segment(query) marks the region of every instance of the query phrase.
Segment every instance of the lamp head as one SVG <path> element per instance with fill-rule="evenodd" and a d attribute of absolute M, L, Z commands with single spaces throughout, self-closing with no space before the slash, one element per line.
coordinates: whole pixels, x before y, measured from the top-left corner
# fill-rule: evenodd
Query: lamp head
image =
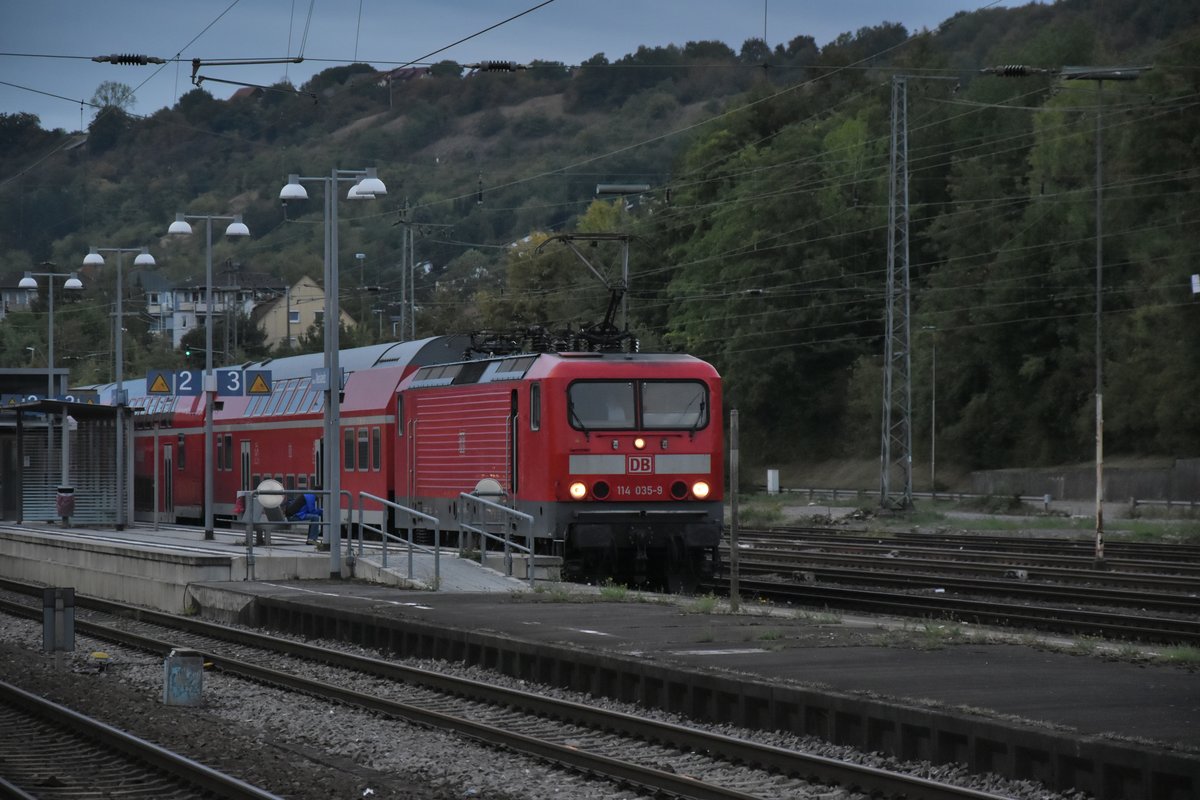
<path fill-rule="evenodd" d="M 226 229 L 226 236 L 231 237 L 241 237 L 250 235 L 249 229 L 242 220 L 242 215 L 236 215 L 232 223 Z"/>
<path fill-rule="evenodd" d="M 142 247 L 140 253 L 134 258 L 134 266 L 150 267 L 155 266 L 156 262 L 153 256 L 149 252 L 147 247 Z"/>
<path fill-rule="evenodd" d="M 168 234 L 177 235 L 187 235 L 192 233 L 192 228 L 189 222 L 187 222 L 183 213 L 177 213 L 175 221 L 171 223 L 168 230 Z"/>
<path fill-rule="evenodd" d="M 373 196 L 384 196 L 388 193 L 385 184 L 377 176 L 375 167 L 365 169 L 366 176 L 355 185 L 358 189 L 358 193 Z"/>
<path fill-rule="evenodd" d="M 280 191 L 279 198 L 283 204 L 287 204 L 291 202 L 307 200 L 308 196 L 307 192 L 299 180 L 298 174 L 289 174 L 288 178 L 288 182 Z"/>
<path fill-rule="evenodd" d="M 84 287 L 82 283 L 75 273 L 71 273 L 67 280 L 64 283 L 64 288 L 72 290 L 80 290 Z"/>
<path fill-rule="evenodd" d="M 30 272 L 26 272 L 23 278 L 18 282 L 18 288 L 28 290 L 37 289 L 38 287 L 36 280 Z"/>
<path fill-rule="evenodd" d="M 88 255 L 83 258 L 83 266 L 101 266 L 105 263 L 103 256 L 99 253 L 97 248 L 90 248 Z"/>

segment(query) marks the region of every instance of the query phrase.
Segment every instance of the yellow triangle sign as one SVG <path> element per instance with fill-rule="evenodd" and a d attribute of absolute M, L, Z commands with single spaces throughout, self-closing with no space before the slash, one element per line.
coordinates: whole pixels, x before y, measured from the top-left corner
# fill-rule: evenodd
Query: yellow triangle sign
<path fill-rule="evenodd" d="M 248 394 L 270 394 L 270 388 L 261 375 L 257 375 L 248 389 Z"/>
<path fill-rule="evenodd" d="M 155 378 L 148 390 L 149 393 L 162 394 L 171 394 L 171 389 L 161 372 Z"/>

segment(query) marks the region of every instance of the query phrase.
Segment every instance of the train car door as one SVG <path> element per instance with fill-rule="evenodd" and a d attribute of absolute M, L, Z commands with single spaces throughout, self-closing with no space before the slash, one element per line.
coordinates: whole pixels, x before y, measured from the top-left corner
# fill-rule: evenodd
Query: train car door
<path fill-rule="evenodd" d="M 508 456 L 510 491 L 510 497 L 517 497 L 520 489 L 519 480 L 519 450 L 518 446 L 519 436 L 519 419 L 518 392 L 514 388 L 511 392 L 509 424 L 508 429 Z"/>
<path fill-rule="evenodd" d="M 162 471 L 161 482 L 163 495 L 162 514 L 166 521 L 174 522 L 174 465 L 173 460 L 174 446 L 166 443 L 163 447 L 162 460 Z"/>
<path fill-rule="evenodd" d="M 251 478 L 251 442 L 247 440 L 240 441 L 240 467 L 239 486 L 242 491 L 248 491 L 252 488 L 250 484 Z"/>
<path fill-rule="evenodd" d="M 325 485 L 324 474 L 324 459 L 323 455 L 324 443 L 324 438 L 319 438 L 314 441 L 313 448 L 313 468 L 312 475 L 314 476 L 313 485 L 313 489 L 324 489 Z"/>

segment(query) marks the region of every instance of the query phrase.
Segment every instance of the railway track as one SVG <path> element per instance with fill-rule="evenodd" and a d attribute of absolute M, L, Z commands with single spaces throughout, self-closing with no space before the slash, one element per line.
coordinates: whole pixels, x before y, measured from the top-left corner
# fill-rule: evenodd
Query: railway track
<path fill-rule="evenodd" d="M 782 570 L 778 561 L 743 559 L 739 562 L 740 574 L 759 578 L 782 577 L 809 583 L 863 586 L 918 592 L 941 591 L 958 595 L 999 598 L 1004 597 L 1031 602 L 1048 602 L 1074 606 L 1123 608 L 1183 615 L 1200 615 L 1200 595 L 1178 593 L 1162 593 L 1096 586 L 1083 586 L 1036 582 L 1031 576 L 965 577 L 956 569 L 953 574 L 930 574 L 899 569 L 902 565 L 871 562 L 842 568 L 819 566 L 801 559 Z"/>
<path fill-rule="evenodd" d="M 43 800 L 116 797 L 151 800 L 187 800 L 200 796 L 212 796 L 238 800 L 280 800 L 279 797 L 36 695 L 7 682 L 0 682 L 0 796 Z"/>
<path fill-rule="evenodd" d="M 872 796 L 945 800 L 968 798 L 982 800 L 999 796 L 914 776 L 760 743 L 692 727 L 604 709 L 534 693 L 497 687 L 486 680 L 469 680 L 355 654 L 102 601 L 88 602 L 91 612 L 76 614 L 76 631 L 162 655 L 182 645 L 202 653 L 217 671 L 466 737 L 637 790 L 647 795 L 724 800 L 759 798 L 806 798 L 829 792 L 829 783 Z M 0 604 L 6 612 L 40 619 L 41 610 L 25 602 L 6 598 Z M 322 663 L 327 673 L 314 678 L 296 666 Z"/>
<path fill-rule="evenodd" d="M 821 529 L 782 529 L 739 534 L 739 574 L 747 578 L 739 588 L 769 600 L 866 612 L 948 619 L 981 624 L 1019 626 L 1040 630 L 1169 644 L 1197 644 L 1200 634 L 1200 546 L 1129 543 L 1102 569 L 1095 569 L 1091 556 L 1073 555 L 1083 545 L 1080 541 L 948 535 L 902 534 L 895 536 L 848 535 Z M 716 591 L 729 592 L 728 580 L 709 585 Z"/>
<path fill-rule="evenodd" d="M 739 593 L 774 602 L 823 608 L 911 617 L 941 619 L 974 624 L 1021 628 L 1073 635 L 1083 635 L 1175 645 L 1200 645 L 1200 620 L 1148 616 L 1144 614 L 1091 611 L 1013 603 L 973 600 L 942 594 L 925 595 L 838 586 L 816 586 L 760 580 L 739 580 Z M 730 592 L 730 583 L 722 582 L 708 585 L 715 591 Z"/>
<path fill-rule="evenodd" d="M 739 531 L 739 543 L 790 548 L 819 546 L 831 552 L 860 553 L 901 551 L 911 555 L 925 555 L 931 558 L 962 558 L 969 554 L 973 560 L 1006 564 L 1015 559 L 1045 567 L 1091 565 L 1095 562 L 1093 540 L 1036 537 L 894 532 L 883 535 L 868 535 L 817 528 L 798 528 L 744 529 Z M 1148 542 L 1110 541 L 1105 544 L 1105 570 L 1140 571 L 1144 570 L 1189 576 L 1200 575 L 1200 545 Z"/>

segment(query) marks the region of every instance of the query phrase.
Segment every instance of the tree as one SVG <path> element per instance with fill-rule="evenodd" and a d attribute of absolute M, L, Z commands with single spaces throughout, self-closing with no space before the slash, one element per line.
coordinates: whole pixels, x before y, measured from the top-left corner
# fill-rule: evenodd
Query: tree
<path fill-rule="evenodd" d="M 101 114 L 111 107 L 127 113 L 132 109 L 137 101 L 132 88 L 122 82 L 106 81 L 99 85 L 91 100 L 92 104 L 100 109 L 97 113 Z"/>

